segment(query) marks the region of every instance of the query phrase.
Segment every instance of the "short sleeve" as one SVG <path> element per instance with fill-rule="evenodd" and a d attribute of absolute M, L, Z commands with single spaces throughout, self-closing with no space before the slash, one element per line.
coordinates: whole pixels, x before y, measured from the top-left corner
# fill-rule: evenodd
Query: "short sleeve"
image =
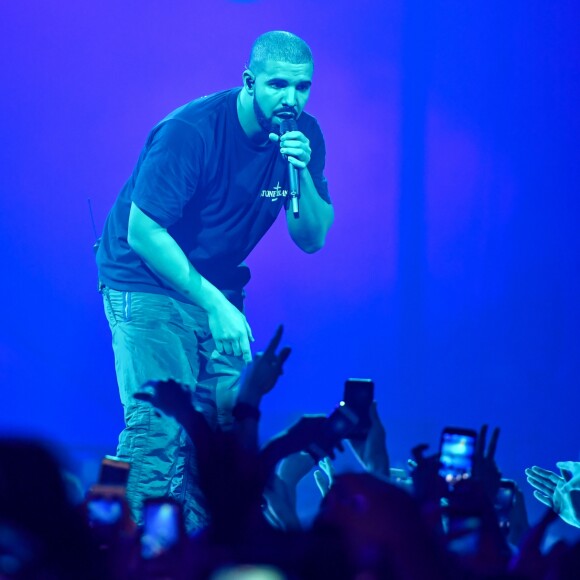
<path fill-rule="evenodd" d="M 312 153 L 308 168 L 312 177 L 315 186 L 318 193 L 323 200 L 330 204 L 331 200 L 329 195 L 328 184 L 324 174 L 326 151 L 324 138 L 321 130 L 316 120 L 312 117 L 307 129 L 306 134 L 309 140 Z"/>
<path fill-rule="evenodd" d="M 201 161 L 203 154 L 203 142 L 196 128 L 179 120 L 168 120 L 155 127 L 151 133 L 141 159 L 131 198 L 132 202 L 163 227 L 168 228 L 182 217 L 184 207 L 191 199 L 195 193 L 201 172 Z"/>

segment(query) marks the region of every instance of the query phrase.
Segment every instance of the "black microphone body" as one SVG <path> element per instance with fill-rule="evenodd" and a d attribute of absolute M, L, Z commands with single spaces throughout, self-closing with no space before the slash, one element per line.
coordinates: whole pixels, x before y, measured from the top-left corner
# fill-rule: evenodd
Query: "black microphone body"
<path fill-rule="evenodd" d="M 299 217 L 299 201 L 300 195 L 298 170 L 292 163 L 288 161 L 289 183 L 290 190 L 289 193 L 291 204 L 291 206 L 294 217 Z M 283 119 L 280 125 L 280 136 L 288 132 L 298 130 L 297 124 L 295 118 L 289 118 L 287 119 Z"/>

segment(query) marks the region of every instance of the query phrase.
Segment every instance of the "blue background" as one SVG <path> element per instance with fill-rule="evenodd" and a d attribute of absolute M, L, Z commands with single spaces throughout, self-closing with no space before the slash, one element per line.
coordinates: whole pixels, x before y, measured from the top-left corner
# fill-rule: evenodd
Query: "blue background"
<path fill-rule="evenodd" d="M 254 277 L 248 288 L 248 314 L 259 348 L 264 346 L 280 321 L 285 324 L 285 342 L 294 348 L 281 384 L 264 401 L 263 437 L 268 437 L 305 412 L 329 412 L 340 398 L 345 377 L 372 376 L 394 466 L 403 467 L 412 446 L 425 440 L 434 448 L 445 424 L 476 427 L 485 422 L 502 429 L 497 457 L 505 476 L 518 480 L 526 491 L 533 520 L 541 514 L 522 473 L 533 463 L 553 469 L 557 459 L 579 460 L 580 358 L 579 259 L 580 103 L 580 7 L 575 2 L 530 0 L 472 2 L 400 0 L 347 2 L 294 0 L 291 7 L 278 0 L 260 2 L 111 0 L 89 3 L 64 0 L 55 4 L 36 1 L 3 3 L 0 24 L 0 127 L 0 243 L 2 263 L 0 346 L 0 423 L 5 433 L 37 433 L 61 444 L 80 463 L 81 477 L 92 478 L 100 455 L 113 452 L 122 422 L 109 335 L 97 290 L 87 198 L 92 200 L 98 230 L 136 160 L 149 129 L 172 109 L 200 95 L 239 85 L 252 40 L 263 31 L 282 28 L 299 34 L 313 47 L 316 74 L 308 110 L 319 119 L 327 140 L 327 172 L 337 216 L 325 249 L 310 257 L 292 246 L 281 220 L 249 259 Z M 305 484 L 304 515 L 316 502 L 313 488 Z M 561 525 L 554 534 L 575 533 Z"/>

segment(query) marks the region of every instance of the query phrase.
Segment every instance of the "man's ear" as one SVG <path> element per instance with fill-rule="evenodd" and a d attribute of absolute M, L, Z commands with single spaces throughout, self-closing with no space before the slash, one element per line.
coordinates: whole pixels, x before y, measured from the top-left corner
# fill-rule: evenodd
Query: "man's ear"
<path fill-rule="evenodd" d="M 248 69 L 245 69 L 243 75 L 243 81 L 244 87 L 248 92 L 249 94 L 253 94 L 255 81 L 255 77 L 253 73 Z"/>

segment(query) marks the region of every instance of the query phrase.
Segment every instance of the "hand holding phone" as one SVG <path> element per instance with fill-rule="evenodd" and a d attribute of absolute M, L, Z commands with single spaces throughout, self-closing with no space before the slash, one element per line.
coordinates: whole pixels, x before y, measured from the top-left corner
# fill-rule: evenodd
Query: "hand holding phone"
<path fill-rule="evenodd" d="M 505 479 L 501 479 L 500 484 L 494 503 L 495 510 L 497 515 L 499 525 L 504 531 L 509 532 L 510 523 L 512 508 L 514 503 L 515 489 L 515 483 L 513 480 Z"/>
<path fill-rule="evenodd" d="M 446 427 L 441 434 L 440 451 L 440 459 L 441 467 L 439 473 L 446 481 L 451 486 L 461 480 L 471 476 L 477 435 L 475 431 L 471 429 L 458 428 L 452 427 Z"/>
<path fill-rule="evenodd" d="M 314 440 L 306 450 L 317 462 L 327 456 L 334 457 L 334 450 L 341 441 L 350 435 L 358 420 L 356 415 L 345 405 L 341 402 L 322 424 Z"/>
<path fill-rule="evenodd" d="M 348 439 L 355 440 L 365 440 L 371 427 L 370 408 L 374 398 L 374 382 L 370 379 L 357 379 L 351 378 L 346 381 L 344 386 L 343 401 L 346 407 L 354 413 L 359 420 L 348 435 Z"/>
<path fill-rule="evenodd" d="M 160 557 L 167 553 L 179 544 L 184 533 L 181 507 L 174 499 L 167 497 L 160 498 L 149 498 L 144 501 L 143 512 L 144 524 L 141 539 L 141 554 L 144 559 L 151 559 Z"/>

